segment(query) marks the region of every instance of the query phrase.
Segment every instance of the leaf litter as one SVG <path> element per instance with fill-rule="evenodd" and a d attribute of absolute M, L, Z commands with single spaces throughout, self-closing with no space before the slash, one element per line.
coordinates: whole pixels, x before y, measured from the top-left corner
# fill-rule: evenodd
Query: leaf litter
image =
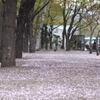
<path fill-rule="evenodd" d="M 16 66 L 12 67 L 0 68 L 0 100 L 100 100 L 100 57 L 95 54 L 96 53 L 90 54 L 89 55 L 87 51 L 72 51 L 68 52 L 64 51 L 55 51 L 57 52 L 51 51 L 36 51 L 36 53 L 23 53 L 23 58 L 21 59 L 16 59 Z"/>

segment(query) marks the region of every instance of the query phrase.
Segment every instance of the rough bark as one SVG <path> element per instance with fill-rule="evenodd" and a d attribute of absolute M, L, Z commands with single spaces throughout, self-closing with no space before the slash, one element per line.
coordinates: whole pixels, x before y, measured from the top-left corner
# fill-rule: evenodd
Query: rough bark
<path fill-rule="evenodd" d="M 41 33 L 39 32 L 36 37 L 36 47 L 35 48 L 37 51 L 41 49 Z"/>
<path fill-rule="evenodd" d="M 65 47 L 65 35 L 66 37 L 66 44 L 67 42 L 68 37 L 66 35 L 66 23 L 64 21 L 63 29 L 63 33 L 62 37 L 63 35 L 62 40 L 63 38 L 62 43 L 62 49 L 66 48 Z M 65 20 L 65 19 L 64 18 L 64 20 Z M 67 47 L 67 44 L 66 45 Z"/>
<path fill-rule="evenodd" d="M 23 34 L 24 30 L 23 32 L 24 27 L 22 23 L 19 23 L 17 27 L 16 42 L 16 58 L 22 58 L 22 53 L 23 41 Z"/>
<path fill-rule="evenodd" d="M 70 40 L 68 34 L 66 37 L 66 51 L 69 51 L 70 49 Z"/>
<path fill-rule="evenodd" d="M 63 26 L 62 39 L 62 49 L 66 48 L 64 46 L 65 42 L 65 38 L 64 40 L 66 33 L 66 13 L 65 15 L 66 9 L 65 11 L 66 7 L 66 0 L 64 0 L 63 3 L 64 3 L 63 14 Z"/>
<path fill-rule="evenodd" d="M 16 46 L 15 44 L 16 48 L 16 58 L 22 58 L 22 54 L 23 40 L 23 34 L 25 26 L 24 28 L 24 26 L 26 21 L 25 21 L 27 17 L 25 11 L 26 13 L 26 6 L 27 8 L 26 2 L 25 2 L 22 0 L 21 3 L 21 5 L 19 10 L 19 14 L 17 18 L 17 24 L 16 37 Z M 27 13 L 28 13 L 28 12 L 27 11 Z"/>
<path fill-rule="evenodd" d="M 34 53 L 35 51 L 35 36 L 32 36 L 30 40 L 30 53 Z"/>
<path fill-rule="evenodd" d="M 3 14 L 3 7 L 1 2 L 0 5 L 0 63 L 1 61 L 1 42 L 2 30 L 2 26 Z"/>
<path fill-rule="evenodd" d="M 30 48 L 29 49 L 30 53 L 34 53 L 35 51 L 35 34 L 33 34 L 33 24 L 31 20 L 29 23 L 29 27 L 30 39 Z"/>
<path fill-rule="evenodd" d="M 41 38 L 41 49 L 45 48 L 44 47 L 44 30 L 42 26 Z"/>
<path fill-rule="evenodd" d="M 99 55 L 98 44 L 98 35 L 96 38 L 96 54 Z"/>
<path fill-rule="evenodd" d="M 92 42 L 91 44 L 92 38 L 92 32 L 90 35 L 89 47 L 89 53 L 92 54 Z"/>
<path fill-rule="evenodd" d="M 47 25 L 45 25 L 45 49 L 48 50 L 48 40 L 47 35 L 48 37 L 47 32 Z"/>
<path fill-rule="evenodd" d="M 96 54 L 99 55 L 99 48 L 100 50 L 98 43 L 98 39 L 100 35 L 100 31 L 99 29 L 96 39 Z"/>
<path fill-rule="evenodd" d="M 38 35 L 38 31 L 39 31 L 39 18 L 40 16 L 39 16 L 39 13 L 38 16 L 36 17 L 36 20 L 33 21 L 34 22 L 34 25 L 32 24 L 32 26 L 34 26 L 34 31 L 31 31 L 32 33 L 30 35 L 31 36 L 31 39 L 30 42 L 32 43 L 30 44 L 31 52 L 35 52 L 36 50 L 40 50 L 40 46 L 38 44 L 39 44 L 39 42 L 42 39 L 38 40 L 38 36 L 42 37 L 40 35 Z M 36 40 L 38 41 L 36 42 Z M 38 46 L 37 46 L 38 45 Z"/>
<path fill-rule="evenodd" d="M 17 0 L 6 0 L 4 4 L 3 3 L 4 8 L 3 15 L 3 21 L 2 36 L 2 51 L 1 66 L 4 67 L 8 67 L 15 66 L 15 26 L 16 12 L 16 4 Z"/>
<path fill-rule="evenodd" d="M 28 40 L 29 42 L 29 26 L 27 22 L 24 32 L 23 37 L 23 52 L 28 52 L 29 51 L 29 47 L 28 42 L 29 44 Z"/>
<path fill-rule="evenodd" d="M 26 12 L 22 11 L 26 8 L 20 7 L 19 14 L 17 20 L 17 24 L 16 37 L 16 46 L 15 44 L 16 48 L 16 58 L 22 58 L 22 49 L 23 39 L 22 41 L 23 37 L 23 34 L 25 27 L 24 27 L 26 16 L 24 16 L 24 13 Z M 22 6 L 22 3 L 21 4 Z"/>
<path fill-rule="evenodd" d="M 28 52 L 28 36 L 25 35 L 25 37 L 23 37 L 23 52 Z"/>
<path fill-rule="evenodd" d="M 53 25 L 49 26 L 51 27 L 50 36 L 50 49 L 52 49 L 52 35 Z"/>
<path fill-rule="evenodd" d="M 31 1 L 27 0 L 21 0 L 21 5 L 19 10 L 19 14 L 17 20 L 17 28 L 16 41 L 16 58 L 22 58 L 22 54 L 23 40 L 23 33 L 25 28 L 25 24 L 29 21 L 27 20 L 30 20 L 30 16 L 29 15 L 32 10 L 33 10 L 35 2 L 37 1 L 35 0 L 29 0 Z"/>

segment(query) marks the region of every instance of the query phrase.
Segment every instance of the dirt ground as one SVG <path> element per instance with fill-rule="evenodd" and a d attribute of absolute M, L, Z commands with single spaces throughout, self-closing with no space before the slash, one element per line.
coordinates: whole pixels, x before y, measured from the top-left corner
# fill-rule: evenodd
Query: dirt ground
<path fill-rule="evenodd" d="M 62 51 L 38 51 L 35 53 L 23 53 L 23 58 L 21 59 L 16 59 L 16 67 L 0 68 L 0 100 L 100 100 L 100 56 L 96 56 L 95 52 L 92 53 L 94 54 L 90 54 L 86 51 L 68 51 L 70 52 Z"/>

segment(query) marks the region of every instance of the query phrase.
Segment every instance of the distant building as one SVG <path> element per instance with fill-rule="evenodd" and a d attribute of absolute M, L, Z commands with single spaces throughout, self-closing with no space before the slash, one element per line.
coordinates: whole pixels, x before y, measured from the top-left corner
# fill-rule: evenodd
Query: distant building
<path fill-rule="evenodd" d="M 56 27 L 58 28 L 56 28 L 53 30 L 53 34 L 57 35 L 61 36 L 60 37 L 62 41 L 62 35 L 63 29 L 63 25 L 62 25 L 58 27 L 56 26 L 57 25 L 53 26 Z M 74 35 L 79 35 L 79 31 L 76 31 Z M 65 37 L 65 42 L 64 47 L 66 47 L 66 39 Z M 68 29 L 68 25 L 66 28 L 66 33 Z"/>
<path fill-rule="evenodd" d="M 62 25 L 58 27 L 56 26 L 57 25 L 53 26 L 56 27 L 58 28 L 56 28 L 53 30 L 53 34 L 59 35 L 61 38 L 62 39 L 63 26 L 64 25 Z M 79 35 L 79 31 L 76 31 L 74 35 Z M 66 33 L 68 29 L 68 25 L 66 28 Z"/>

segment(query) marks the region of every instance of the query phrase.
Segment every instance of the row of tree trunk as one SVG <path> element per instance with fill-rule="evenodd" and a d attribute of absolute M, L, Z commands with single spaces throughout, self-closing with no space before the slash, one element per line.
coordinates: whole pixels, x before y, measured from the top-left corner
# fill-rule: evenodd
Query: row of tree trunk
<path fill-rule="evenodd" d="M 18 58 L 22 58 L 22 51 L 27 52 L 35 52 L 36 42 L 36 34 L 37 33 L 33 34 L 33 20 L 36 15 L 33 16 L 34 5 L 36 1 L 37 0 L 30 0 L 29 2 L 22 0 L 21 1 L 21 5 L 19 9 L 19 14 L 16 18 L 17 0 L 8 0 L 4 1 L 4 0 L 2 1 L 4 2 L 0 3 L 0 57 L 1 67 L 4 67 L 15 66 L 15 59 Z M 40 43 L 38 47 L 40 50 Z M 29 45 L 30 42 L 30 47 L 28 47 Z"/>
<path fill-rule="evenodd" d="M 22 58 L 22 51 L 25 52 L 35 52 L 36 49 L 39 50 L 41 49 L 41 30 L 40 30 L 38 35 L 37 33 L 39 32 L 35 31 L 36 33 L 33 34 L 33 22 L 34 18 L 36 15 L 33 16 L 32 12 L 33 12 L 34 5 L 36 1 L 37 0 L 31 0 L 28 3 L 23 0 L 21 0 L 21 5 L 19 9 L 19 14 L 16 18 L 16 10 L 17 0 L 7 0 L 2 3 L 0 3 L 0 55 L 1 67 L 4 67 L 15 66 L 15 59 L 18 58 Z M 40 27 L 42 29 L 44 19 L 44 15 L 42 15 L 42 23 Z M 46 12 L 46 9 L 44 9 L 44 12 Z M 38 37 L 37 39 L 36 41 L 36 37 Z"/>

